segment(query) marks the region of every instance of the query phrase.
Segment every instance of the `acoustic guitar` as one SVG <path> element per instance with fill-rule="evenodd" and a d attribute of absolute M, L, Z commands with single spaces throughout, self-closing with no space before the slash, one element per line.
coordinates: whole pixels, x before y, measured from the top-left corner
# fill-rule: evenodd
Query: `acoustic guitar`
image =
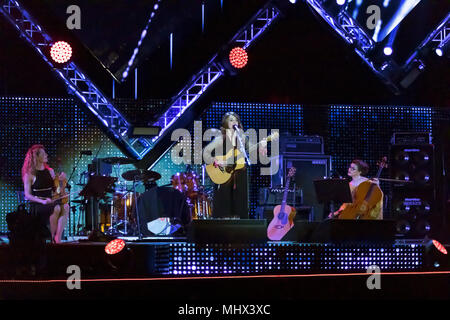
<path fill-rule="evenodd" d="M 381 190 L 379 186 L 369 180 L 370 181 L 365 181 L 358 185 L 355 195 L 353 203 L 346 206 L 338 216 L 339 219 L 368 219 L 370 220 L 378 218 L 370 215 L 370 211 L 376 206 L 378 202 L 382 200 L 383 195 Z M 387 158 L 383 157 L 381 161 L 377 163 L 379 167 L 376 177 L 378 179 L 381 173 L 383 168 L 387 167 Z"/>
<path fill-rule="evenodd" d="M 228 163 L 230 159 L 236 159 L 233 164 L 229 164 L 225 166 L 214 166 L 214 163 L 206 165 L 206 171 L 208 175 L 215 184 L 223 184 L 230 180 L 233 173 L 234 172 L 241 169 L 245 167 L 245 158 L 243 154 L 237 149 L 233 149 L 228 151 L 226 155 L 222 156 L 216 156 L 216 159 L 224 163 Z M 278 132 L 276 132 L 265 139 L 250 147 L 248 152 L 249 154 L 255 150 L 259 145 L 263 141 L 275 141 L 279 136 Z"/>
<path fill-rule="evenodd" d="M 287 196 L 290 182 L 290 178 L 294 176 L 297 168 L 291 167 L 289 170 L 286 186 L 284 191 L 283 198 L 281 205 L 277 205 L 274 209 L 274 217 L 270 223 L 267 230 L 267 235 L 270 240 L 281 240 L 286 234 L 293 226 L 293 222 L 296 214 L 296 209 L 286 204 Z"/>

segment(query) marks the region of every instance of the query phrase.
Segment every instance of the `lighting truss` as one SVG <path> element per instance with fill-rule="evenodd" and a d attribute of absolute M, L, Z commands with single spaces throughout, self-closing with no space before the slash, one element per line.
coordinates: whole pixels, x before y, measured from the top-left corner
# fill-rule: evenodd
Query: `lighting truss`
<path fill-rule="evenodd" d="M 76 95 L 97 118 L 104 129 L 136 159 L 142 159 L 153 147 L 158 140 L 183 113 L 216 81 L 226 73 L 220 62 L 219 54 L 215 55 L 205 67 L 191 79 L 188 83 L 173 99 L 167 110 L 153 125 L 162 127 L 159 135 L 150 140 L 145 138 L 129 138 L 128 133 L 131 125 L 109 100 L 81 70 L 73 61 L 62 68 L 53 64 L 43 52 L 43 49 L 48 48 L 53 42 L 50 36 L 32 19 L 30 14 L 15 0 L 2 0 L 0 10 L 4 15 L 16 28 L 20 33 L 38 52 L 43 59 L 58 75 L 65 83 L 70 93 Z M 280 11 L 270 1 L 256 13 L 244 27 L 240 29 L 230 42 L 237 44 L 247 49 L 280 15 Z"/>
<path fill-rule="evenodd" d="M 367 36 L 365 32 L 353 18 L 343 9 L 338 13 L 336 17 L 332 17 L 321 5 L 321 0 L 305 0 L 347 43 L 355 46 L 355 49 L 361 52 L 366 53 L 373 49 L 375 45 L 374 41 L 369 37 Z"/>
<path fill-rule="evenodd" d="M 97 117 L 103 129 L 128 151 L 133 158 L 141 159 L 148 150 L 151 145 L 151 141 L 144 138 L 129 138 L 127 134 L 130 124 L 125 118 L 113 105 L 108 99 L 80 69 L 74 62 L 72 62 L 62 67 L 54 64 L 46 55 L 43 51 L 49 49 L 53 41 L 49 34 L 45 32 L 41 26 L 37 24 L 28 12 L 16 0 L 2 0 L 0 10 L 9 22 L 13 24 L 20 33 L 23 38 L 35 48 L 41 57 L 64 82 L 68 89 L 69 93 L 73 94 L 80 98 L 88 109 Z"/>
<path fill-rule="evenodd" d="M 171 103 L 167 110 L 153 125 L 162 127 L 159 136 L 153 138 L 152 142 L 156 143 L 177 119 L 215 82 L 225 74 L 225 70 L 220 61 L 219 54 L 216 54 L 204 68 L 192 78 L 182 90 L 173 98 Z M 264 32 L 280 15 L 280 10 L 269 1 L 265 6 L 256 13 L 243 28 L 240 29 L 228 44 L 233 44 L 238 45 L 244 48 L 248 48 L 253 42 L 261 36 Z"/>
<path fill-rule="evenodd" d="M 431 46 L 434 50 L 449 41 L 450 35 L 450 12 L 441 22 L 434 31 L 429 34 L 424 40 L 413 55 L 406 61 L 408 65 L 416 56 L 418 51 L 427 46 Z"/>

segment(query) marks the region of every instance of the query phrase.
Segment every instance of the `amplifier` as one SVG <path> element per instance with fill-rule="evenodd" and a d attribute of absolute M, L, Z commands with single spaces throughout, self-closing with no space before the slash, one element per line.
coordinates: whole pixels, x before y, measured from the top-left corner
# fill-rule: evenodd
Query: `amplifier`
<path fill-rule="evenodd" d="M 431 134 L 430 132 L 395 132 L 391 140 L 391 144 L 398 145 L 427 145 L 431 144 L 432 139 Z"/>
<path fill-rule="evenodd" d="M 289 155 L 298 154 L 324 154 L 323 138 L 319 136 L 280 136 L 280 154 L 285 154 Z"/>
<path fill-rule="evenodd" d="M 280 187 L 281 188 L 269 188 L 260 188 L 259 193 L 258 200 L 258 204 L 262 206 L 267 205 L 277 205 L 282 203 L 283 197 L 285 189 Z M 303 191 L 299 188 L 288 190 L 287 200 L 287 204 L 295 206 L 303 204 Z"/>

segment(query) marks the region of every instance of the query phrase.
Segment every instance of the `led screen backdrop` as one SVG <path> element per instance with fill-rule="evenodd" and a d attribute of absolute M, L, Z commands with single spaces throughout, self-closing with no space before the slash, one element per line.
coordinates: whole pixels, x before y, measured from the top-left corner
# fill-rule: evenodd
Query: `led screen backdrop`
<path fill-rule="evenodd" d="M 404 131 L 437 132 L 440 123 L 450 119 L 450 112 L 429 107 L 393 106 L 309 106 L 276 104 L 225 102 L 212 103 L 198 121 L 202 121 L 203 132 L 209 128 L 218 128 L 223 114 L 228 111 L 234 111 L 239 114 L 246 129 L 279 129 L 281 133 L 288 132 L 292 135 L 318 135 L 324 137 L 325 153 L 332 157 L 333 174 L 345 175 L 349 162 L 356 157 L 366 160 L 371 167 L 369 175 L 376 174 L 376 162 L 384 155 L 388 155 L 390 142 L 393 132 Z M 0 97 L 0 116 L 2 120 L 0 134 L 1 143 L 0 162 L 0 232 L 5 233 L 7 229 L 5 218 L 7 213 L 15 210 L 18 203 L 17 192 L 23 190 L 20 173 L 26 151 L 32 144 L 39 143 L 44 144 L 48 150 L 50 165 L 55 168 L 55 160 L 60 157 L 63 169 L 69 176 L 78 160 L 80 160 L 71 180 L 74 191 L 80 191 L 85 178 L 83 174 L 95 156 L 99 158 L 123 156 L 121 152 L 94 123 L 71 98 Z M 187 170 L 195 170 L 208 189 L 212 186 L 209 179 L 201 177 L 202 171 L 200 165 L 193 165 L 189 168 L 185 164 L 176 165 L 170 160 L 170 150 L 150 169 L 160 173 L 162 178 L 158 181 L 158 185 L 170 184 L 172 175 Z M 258 190 L 262 187 L 270 187 L 270 176 L 259 176 L 259 165 L 254 165 L 249 171 L 249 202 L 250 216 L 254 217 L 257 206 Z M 142 101 L 135 105 L 132 100 L 117 100 L 116 102 L 130 118 L 137 118 L 139 114 L 151 113 L 165 102 L 160 100 Z M 80 210 L 75 206 L 75 213 L 71 213 L 69 233 L 75 232 L 80 218 Z M 132 164 L 113 169 L 112 175 L 118 177 L 125 171 L 133 169 Z M 93 155 L 80 157 L 80 151 L 91 150 Z M 388 195 L 389 185 L 382 183 L 383 192 Z M 189 129 L 193 134 L 193 125 Z"/>

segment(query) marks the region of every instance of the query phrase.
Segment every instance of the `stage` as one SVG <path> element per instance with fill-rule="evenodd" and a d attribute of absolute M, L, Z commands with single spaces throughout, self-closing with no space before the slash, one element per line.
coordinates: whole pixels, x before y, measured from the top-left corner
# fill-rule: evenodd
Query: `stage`
<path fill-rule="evenodd" d="M 228 302 L 234 306 L 258 304 L 257 311 L 275 316 L 281 309 L 295 310 L 297 317 L 307 314 L 298 300 L 325 302 L 313 311 L 327 310 L 326 301 L 450 299 L 450 107 L 449 103 L 450 1 L 250 0 L 236 5 L 235 1 L 100 0 L 93 5 L 89 0 L 0 0 L 0 37 L 6 48 L 0 52 L 0 233 L 0 300 L 60 300 L 123 299 L 144 300 L 143 305 L 105 304 L 105 309 L 141 312 L 153 317 L 161 311 L 180 316 L 195 315 L 190 307 L 204 302 L 218 305 L 207 314 L 215 319 L 235 315 Z M 289 302 L 278 310 L 273 302 Z M 145 303 L 160 302 L 159 309 Z M 374 303 L 363 315 L 377 307 Z"/>
<path fill-rule="evenodd" d="M 333 300 L 362 299 L 398 299 L 403 300 L 429 298 L 450 299 L 449 287 L 450 273 L 448 256 L 441 254 L 425 241 L 403 239 L 385 242 L 362 241 L 322 243 L 286 241 L 269 241 L 254 243 L 248 241 L 240 243 L 190 243 L 186 237 L 150 237 L 139 240 L 135 237 L 118 237 L 125 242 L 125 247 L 116 254 L 105 254 L 105 248 L 108 242 L 90 241 L 85 237 L 77 237 L 60 244 L 46 244 L 43 254 L 44 259 L 37 274 L 6 275 L 4 268 L 0 285 L 3 299 L 124 299 L 133 298 L 177 302 L 197 301 L 212 302 L 237 301 L 286 301 L 300 299 L 313 300 L 320 299 Z M 8 243 L 0 247 L 0 260 L 5 267 L 11 262 L 11 252 Z M 374 276 L 380 277 L 376 282 Z"/>

